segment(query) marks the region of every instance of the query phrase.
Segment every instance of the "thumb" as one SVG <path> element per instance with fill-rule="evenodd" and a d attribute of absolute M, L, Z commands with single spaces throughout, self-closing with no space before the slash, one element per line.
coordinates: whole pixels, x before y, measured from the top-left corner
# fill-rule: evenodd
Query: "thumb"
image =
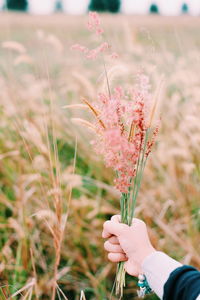
<path fill-rule="evenodd" d="M 129 226 L 125 224 L 119 223 L 115 221 L 106 221 L 103 226 L 104 230 L 103 228 L 103 232 L 102 234 L 103 238 L 107 238 L 111 236 L 111 235 L 120 236 L 128 227 L 129 229 Z"/>

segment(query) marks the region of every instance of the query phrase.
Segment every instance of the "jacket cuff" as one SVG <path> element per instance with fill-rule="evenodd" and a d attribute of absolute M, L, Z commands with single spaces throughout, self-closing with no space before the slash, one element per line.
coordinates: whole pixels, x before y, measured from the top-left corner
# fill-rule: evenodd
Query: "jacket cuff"
<path fill-rule="evenodd" d="M 151 288 L 158 296 L 161 300 L 163 297 L 164 285 L 169 277 L 170 273 L 174 271 L 174 270 L 179 267 L 183 265 L 164 253 L 159 251 L 156 251 L 151 254 L 145 258 L 142 264 L 142 270 L 147 279 L 148 283 Z"/>

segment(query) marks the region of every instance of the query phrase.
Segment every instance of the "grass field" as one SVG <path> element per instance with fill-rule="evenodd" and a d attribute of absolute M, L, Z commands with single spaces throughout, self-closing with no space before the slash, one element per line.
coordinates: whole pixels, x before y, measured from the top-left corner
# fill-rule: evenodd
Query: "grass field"
<path fill-rule="evenodd" d="M 113 173 L 104 167 L 102 160 L 93 151 L 90 142 L 93 134 L 85 128 L 72 122 L 71 117 L 91 119 L 90 113 L 84 110 L 67 110 L 62 107 L 68 104 L 81 103 L 81 96 L 94 100 L 102 85 L 103 66 L 101 61 L 92 62 L 83 59 L 80 54 L 70 50 L 71 45 L 78 42 L 87 46 L 95 43 L 94 39 L 85 29 L 86 17 L 76 17 L 61 15 L 40 17 L 17 14 L 0 14 L 0 227 L 0 272 L 1 280 L 0 299 L 9 299 L 11 294 L 13 299 L 80 299 L 82 289 L 87 299 L 109 299 L 115 274 L 115 266 L 108 262 L 101 237 L 102 225 L 104 221 L 119 211 L 119 194 L 113 187 Z M 134 83 L 135 76 L 141 69 L 150 76 L 154 91 L 162 75 L 165 83 L 162 93 L 162 124 L 158 140 L 147 166 L 135 214 L 148 224 L 153 245 L 184 263 L 200 267 L 199 245 L 200 231 L 200 80 L 199 72 L 200 66 L 200 18 L 183 17 L 177 18 L 108 16 L 102 16 L 107 39 L 121 56 L 109 74 L 109 80 L 113 86 L 120 82 L 128 87 Z M 136 299 L 136 281 L 128 276 L 128 285 L 125 291 L 124 299 Z M 158 299 L 151 295 L 145 299 Z M 110 68 L 109 60 L 106 67 Z"/>

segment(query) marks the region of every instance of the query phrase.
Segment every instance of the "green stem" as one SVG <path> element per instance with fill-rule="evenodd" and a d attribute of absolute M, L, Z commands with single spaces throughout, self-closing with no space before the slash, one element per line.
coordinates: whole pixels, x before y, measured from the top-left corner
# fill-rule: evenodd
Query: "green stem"
<path fill-rule="evenodd" d="M 126 224 L 131 225 L 134 214 L 135 207 L 138 194 L 141 185 L 144 169 L 146 164 L 147 158 L 145 158 L 146 149 L 149 135 L 149 129 L 148 129 L 145 136 L 144 145 L 143 149 L 140 154 L 138 160 L 136 170 L 136 175 L 134 179 L 133 194 L 131 200 L 130 188 L 128 193 L 122 193 L 122 195 L 120 200 L 121 212 L 121 222 Z M 120 262 L 117 267 L 116 282 L 116 294 L 120 294 L 120 300 L 123 294 L 123 289 L 125 285 L 125 275 L 124 262 Z"/>
<path fill-rule="evenodd" d="M 144 146 L 142 152 L 140 154 L 137 166 L 135 179 L 134 180 L 133 195 L 132 200 L 131 211 L 130 222 L 132 222 L 132 219 L 134 215 L 135 205 L 136 207 L 136 202 L 138 194 L 140 188 L 143 175 L 144 170 L 146 163 L 145 155 L 146 151 L 147 144 L 149 135 L 149 130 L 148 128 L 145 137 Z M 142 154 L 142 158 L 141 156 Z"/>
<path fill-rule="evenodd" d="M 121 212 L 121 222 L 127 224 L 128 224 L 128 202 L 130 195 L 129 197 L 129 192 L 128 194 L 124 193 L 123 192 L 120 200 Z"/>

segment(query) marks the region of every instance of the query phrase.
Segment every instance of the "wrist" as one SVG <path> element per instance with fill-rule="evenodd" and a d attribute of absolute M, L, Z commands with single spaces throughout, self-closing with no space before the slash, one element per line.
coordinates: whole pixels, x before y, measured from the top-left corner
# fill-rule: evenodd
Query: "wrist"
<path fill-rule="evenodd" d="M 137 261 L 139 264 L 141 266 L 146 258 L 153 253 L 156 252 L 155 248 L 152 247 L 154 246 L 149 246 L 147 247 L 142 249 L 138 254 L 139 255 L 135 257 L 137 257 Z"/>
<path fill-rule="evenodd" d="M 125 268 L 128 274 L 138 277 L 138 275 L 143 273 L 142 266 L 143 262 L 145 261 L 147 257 L 151 256 L 156 250 L 151 246 L 148 247 L 137 252 L 137 251 L 128 256 L 128 260 L 125 264 Z"/>

